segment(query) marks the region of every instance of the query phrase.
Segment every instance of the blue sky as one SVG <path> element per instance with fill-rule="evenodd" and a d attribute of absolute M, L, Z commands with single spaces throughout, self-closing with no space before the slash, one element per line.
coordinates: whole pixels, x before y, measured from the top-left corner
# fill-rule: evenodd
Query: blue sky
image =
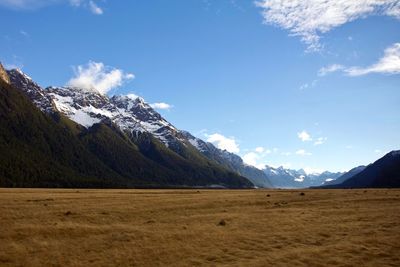
<path fill-rule="evenodd" d="M 239 154 L 249 163 L 259 167 L 265 164 L 312 170 L 346 170 L 358 165 L 372 162 L 391 150 L 400 148 L 400 2 L 396 0 L 302 1 L 266 0 L 262 1 L 228 0 L 211 1 L 201 0 L 94 1 L 86 0 L 0 0 L 0 59 L 6 67 L 19 67 L 43 86 L 67 84 L 83 75 L 95 74 L 97 78 L 107 80 L 103 83 L 104 93 L 113 94 L 133 93 L 156 105 L 160 112 L 173 124 L 217 145 Z"/>

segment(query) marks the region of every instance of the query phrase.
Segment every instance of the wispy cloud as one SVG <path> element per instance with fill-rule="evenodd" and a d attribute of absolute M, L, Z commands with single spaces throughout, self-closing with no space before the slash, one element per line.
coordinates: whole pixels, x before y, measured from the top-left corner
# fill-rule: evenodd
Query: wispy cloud
<path fill-rule="evenodd" d="M 92 13 L 98 15 L 102 15 L 103 13 L 103 9 L 98 6 L 95 2 L 91 1 L 89 1 L 89 8 Z"/>
<path fill-rule="evenodd" d="M 315 80 L 314 80 L 310 83 L 305 83 L 301 85 L 299 89 L 302 90 L 309 89 L 307 88 L 312 88 L 316 86 L 318 81 L 316 78 Z"/>
<path fill-rule="evenodd" d="M 207 141 L 208 142 L 212 143 L 215 145 L 220 149 L 227 150 L 228 152 L 235 153 L 239 153 L 240 151 L 239 145 L 237 143 L 234 137 L 227 137 L 218 133 L 217 133 L 209 135 L 207 134 L 206 133 Z"/>
<path fill-rule="evenodd" d="M 122 70 L 111 67 L 105 66 L 103 63 L 90 61 L 87 65 L 82 65 L 75 67 L 74 66 L 75 76 L 71 78 L 67 84 L 68 86 L 80 88 L 88 90 L 96 90 L 102 94 L 106 94 L 112 89 L 121 86 L 125 81 L 133 79 L 134 75 L 130 73 L 126 73 Z"/>
<path fill-rule="evenodd" d="M 315 146 L 321 145 L 325 143 L 326 142 L 328 138 L 326 137 L 319 137 L 319 139 L 318 137 L 314 143 Z"/>
<path fill-rule="evenodd" d="M 61 0 L 0 0 L 0 5 L 3 6 L 14 9 L 21 9 L 30 10 L 39 8 L 57 3 L 59 3 L 63 1 Z"/>
<path fill-rule="evenodd" d="M 93 0 L 0 0 L 0 5 L 16 10 L 20 9 L 25 10 L 33 10 L 52 5 L 57 4 L 66 4 L 75 7 L 82 7 L 87 9 L 94 14 L 99 15 L 103 14 L 103 9 Z"/>
<path fill-rule="evenodd" d="M 400 19 L 400 0 L 305 0 L 307 1 L 295 0 L 290 1 L 284 0 L 260 0 L 255 3 L 261 8 L 265 23 L 276 25 L 289 31 L 291 35 L 299 36 L 303 42 L 307 45 L 309 50 L 314 51 L 320 50 L 322 46 L 320 42 L 321 36 L 325 33 L 335 28 L 352 21 L 372 15 L 383 15 L 392 16 Z"/>
<path fill-rule="evenodd" d="M 20 30 L 20 34 L 23 35 L 23 36 L 28 38 L 29 37 L 31 36 L 25 31 L 24 30 Z"/>
<path fill-rule="evenodd" d="M 396 43 L 391 46 L 385 49 L 383 57 L 378 60 L 378 62 L 370 66 L 364 67 L 352 67 L 345 70 L 346 73 L 350 76 L 358 76 L 365 75 L 371 73 L 395 74 L 400 74 L 400 43 Z"/>
<path fill-rule="evenodd" d="M 298 149 L 295 153 L 296 155 L 305 156 L 310 156 L 313 154 L 310 152 L 305 151 L 307 150 L 301 149 L 299 151 Z"/>
<path fill-rule="evenodd" d="M 93 0 L 69 0 L 70 4 L 71 5 L 77 7 L 82 7 L 86 8 L 96 15 L 102 15 L 103 13 L 103 9 L 98 6 Z"/>
<path fill-rule="evenodd" d="M 377 62 L 369 66 L 365 67 L 346 67 L 342 65 L 338 64 L 334 64 L 326 67 L 321 68 L 319 71 L 319 76 L 324 76 L 329 73 L 340 71 L 344 72 L 347 76 L 359 76 L 366 75 L 371 73 L 392 74 L 400 74 L 400 43 L 396 43 L 385 49 L 384 54 Z"/>
<path fill-rule="evenodd" d="M 338 64 L 334 64 L 327 66 L 320 69 L 318 73 L 318 76 L 324 76 L 330 73 L 339 71 L 344 69 L 346 68 L 342 65 Z"/>

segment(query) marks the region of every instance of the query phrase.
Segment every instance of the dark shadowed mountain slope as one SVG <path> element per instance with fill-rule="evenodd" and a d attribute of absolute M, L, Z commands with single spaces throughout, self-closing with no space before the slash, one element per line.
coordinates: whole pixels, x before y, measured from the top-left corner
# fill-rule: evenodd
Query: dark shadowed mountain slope
<path fill-rule="evenodd" d="M 1 80 L 0 113 L 0 186 L 29 187 L 163 187 L 221 186 L 229 188 L 245 188 L 253 186 L 247 179 L 212 162 L 203 157 L 203 161 L 186 159 L 167 148 L 157 140 L 142 133 L 137 133 L 134 140 L 108 120 L 104 119 L 88 128 L 78 125 L 56 110 L 50 112 L 45 108 L 40 110 L 35 106 L 42 107 L 42 92 L 27 94 L 25 90 L 33 88 L 29 86 L 18 90 Z M 36 102 L 26 97 L 38 97 Z"/>
<path fill-rule="evenodd" d="M 215 161 L 228 168 L 235 171 L 241 175 L 249 179 L 252 183 L 258 187 L 265 188 L 272 188 L 273 186 L 268 178 L 264 172 L 252 166 L 247 165 L 243 162 L 242 158 L 236 155 L 225 150 L 218 149 L 212 144 L 195 137 L 188 132 L 184 131 L 180 131 L 186 140 L 205 156 L 210 159 Z"/>
<path fill-rule="evenodd" d="M 372 164 L 368 165 L 364 170 L 343 182 L 342 184 L 323 186 L 322 188 L 400 188 L 400 151 L 392 151 L 383 157 Z"/>
<path fill-rule="evenodd" d="M 240 172 L 229 165 L 224 165 L 203 153 L 188 140 L 183 132 L 177 129 L 167 121 L 147 103 L 142 98 L 130 95 L 109 97 L 100 94 L 95 90 L 66 87 L 51 87 L 43 89 L 28 76 L 19 70 L 9 70 L 12 83 L 27 95 L 35 105 L 47 114 L 60 113 L 67 117 L 88 130 L 98 123 L 104 123 L 108 125 L 114 125 L 114 131 L 118 130 L 124 133 L 132 143 L 137 144 L 144 136 L 151 137 L 151 142 L 158 143 L 157 147 L 162 156 L 156 158 L 151 152 L 141 149 L 140 151 L 144 156 L 153 161 L 164 164 L 169 163 L 168 168 L 173 168 L 175 173 L 180 172 L 183 176 L 181 165 L 186 164 L 196 168 L 196 170 L 185 165 L 183 169 L 192 173 L 199 182 L 207 179 L 197 177 L 198 174 L 207 175 L 215 182 L 218 176 L 226 178 L 228 174 L 235 179 L 243 180 L 239 176 L 246 172 Z M 243 169 L 250 169 L 246 174 L 251 173 L 251 167 L 245 167 L 242 161 Z M 222 151 L 209 144 L 213 148 L 221 153 Z M 177 165 L 173 166 L 172 162 L 176 161 Z M 248 180 L 244 184 L 249 184 Z"/>
<path fill-rule="evenodd" d="M 365 166 L 358 166 L 345 173 L 341 176 L 334 180 L 328 181 L 323 184 L 323 186 L 328 185 L 335 185 L 340 184 L 351 178 L 361 172 L 367 167 Z"/>
<path fill-rule="evenodd" d="M 122 177 L 110 169 L 87 150 L 83 144 L 66 128 L 38 110 L 22 93 L 0 79 L 0 185 L 15 187 L 114 187 L 121 184 Z"/>

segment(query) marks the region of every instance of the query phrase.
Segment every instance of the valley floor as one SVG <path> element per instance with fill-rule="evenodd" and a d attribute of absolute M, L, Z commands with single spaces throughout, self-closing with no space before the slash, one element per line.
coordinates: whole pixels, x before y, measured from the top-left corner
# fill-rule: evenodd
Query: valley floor
<path fill-rule="evenodd" d="M 0 266 L 217 266 L 400 266 L 400 190 L 204 190 L 63 190 L 29 189 L 0 189 Z"/>

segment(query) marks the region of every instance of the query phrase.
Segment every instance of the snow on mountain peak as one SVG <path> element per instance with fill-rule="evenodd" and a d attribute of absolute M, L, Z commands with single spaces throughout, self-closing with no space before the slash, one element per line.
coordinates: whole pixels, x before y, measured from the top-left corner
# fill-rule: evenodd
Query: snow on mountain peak
<path fill-rule="evenodd" d="M 16 68 L 11 70 L 12 71 L 14 71 L 23 76 L 24 78 L 32 81 L 32 78 L 26 74 L 19 68 Z"/>
<path fill-rule="evenodd" d="M 7 71 L 9 77 L 12 84 L 24 91 L 34 104 L 44 112 L 49 112 L 49 113 L 53 112 L 53 104 L 50 97 L 44 92 L 42 88 L 27 75 L 19 69 L 14 69 Z"/>

